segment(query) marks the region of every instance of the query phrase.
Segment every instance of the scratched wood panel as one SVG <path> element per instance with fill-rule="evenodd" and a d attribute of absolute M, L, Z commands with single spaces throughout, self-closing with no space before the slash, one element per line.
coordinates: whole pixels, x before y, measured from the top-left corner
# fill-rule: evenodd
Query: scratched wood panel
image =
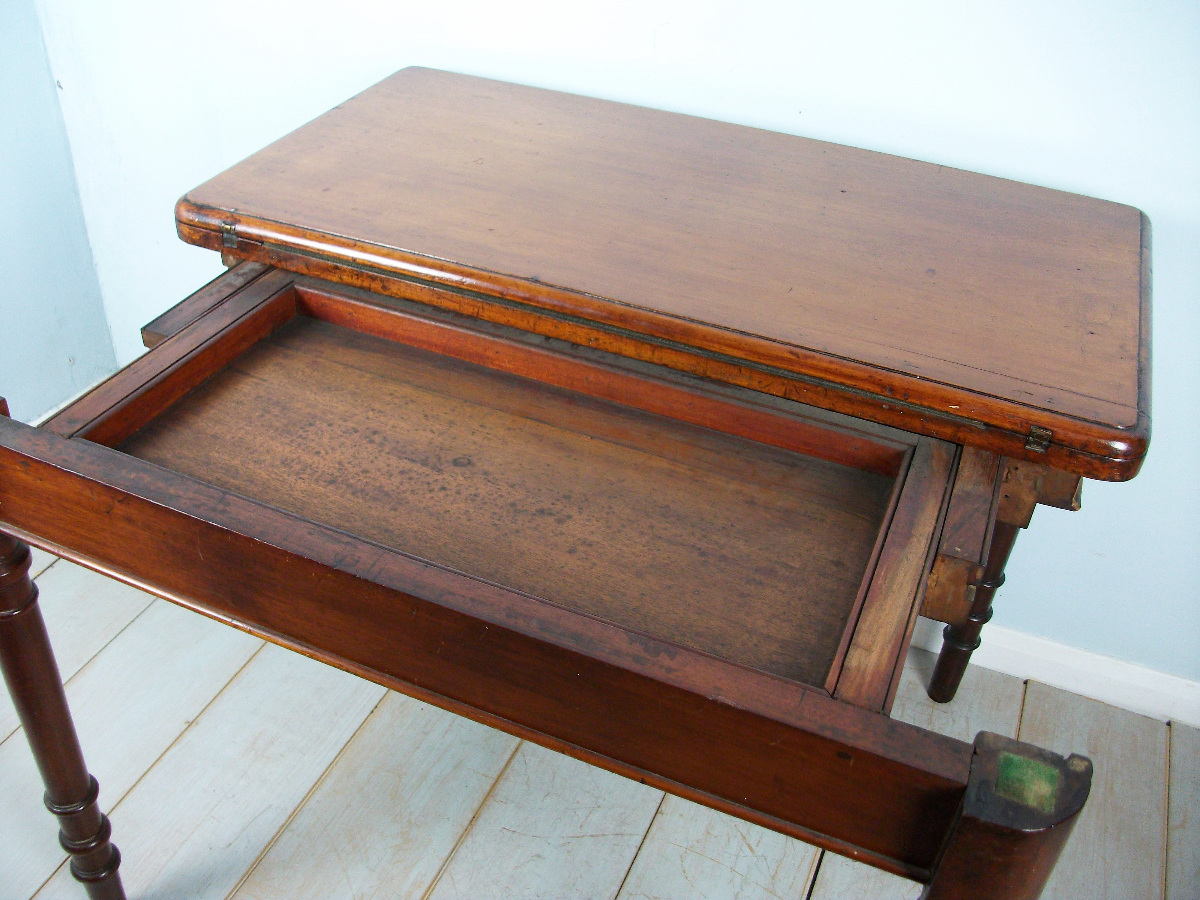
<path fill-rule="evenodd" d="M 824 684 L 852 609 L 888 503 L 891 478 L 690 425 L 300 316 L 280 328 L 125 442 L 122 450 L 167 468 L 416 556 L 644 633 L 814 685 Z"/>
<path fill-rule="evenodd" d="M 329 900 L 387 896 L 393 900 L 423 897 L 519 744 L 518 739 L 396 693 L 388 694 L 235 895 L 238 900 Z"/>
<path fill-rule="evenodd" d="M 983 406 L 982 394 L 1126 426 L 1136 416 L 1142 216 L 1128 207 L 934 165 L 738 126 L 430 70 L 406 69 L 344 103 L 189 193 L 176 211 L 185 240 L 203 240 L 189 225 L 216 231 L 227 220 L 284 251 L 298 247 L 308 257 L 348 256 L 388 271 L 438 277 L 610 321 L 668 338 L 705 324 L 717 328 L 686 339 L 707 351 L 740 344 L 796 361 L 787 344 L 869 364 L 876 379 L 897 388 L 899 373 L 970 390 L 966 403 Z M 898 393 L 919 402 L 924 384 Z"/>
<path fill-rule="evenodd" d="M 1177 723 L 1170 726 L 1171 751 L 1169 785 L 1169 821 L 1167 867 L 1167 900 L 1200 900 L 1200 730 Z"/>
<path fill-rule="evenodd" d="M 508 897 L 530 900 L 581 897 L 597 900 L 615 898 L 663 797 L 662 792 L 529 743 L 522 744 L 429 894 L 430 900 L 457 898 Z"/>
<path fill-rule="evenodd" d="M 1034 682 L 1029 682 L 1019 738 L 1061 754 L 1076 752 L 1089 756 L 1094 763 L 1093 789 L 1043 895 L 1044 900 L 1159 898 L 1163 896 L 1168 758 L 1167 726 L 1161 722 Z"/>
<path fill-rule="evenodd" d="M 975 666 L 968 667 L 955 699 L 946 705 L 931 701 L 924 689 L 937 656 L 918 648 L 911 648 L 906 660 L 891 717 L 969 742 L 979 731 L 989 731 L 1012 737 L 1016 736 L 1025 688 L 1021 679 Z M 810 900 L 916 900 L 922 887 L 915 882 L 877 870 L 864 864 L 827 852 L 822 857 Z"/>
<path fill-rule="evenodd" d="M 44 568 L 37 580 L 40 606 L 55 653 L 62 679 L 67 682 L 90 660 L 132 621 L 152 603 L 153 597 L 64 560 Z M 19 723 L 7 691 L 0 691 L 0 741 L 18 728 Z"/>
<path fill-rule="evenodd" d="M 385 692 L 382 688 L 273 645 L 265 646 L 111 812 L 115 842 L 123 851 L 122 875 L 130 897 L 224 898 L 234 889 Z M 63 867 L 36 897 L 78 900 L 80 890 Z"/>
<path fill-rule="evenodd" d="M 86 665 L 66 688 L 87 763 L 101 785 L 100 800 L 103 809 L 113 806 L 219 692 L 262 644 L 259 640 L 158 600 Z M 0 897 L 27 897 L 49 878 L 66 858 L 57 841 L 55 822 L 42 805 L 43 787 L 22 732 L 17 732 L 0 746 L 0 872 L 5 882 Z M 85 614 L 90 604 L 76 599 L 79 614 Z M 132 858 L 136 859 L 142 848 L 133 848 Z"/>
<path fill-rule="evenodd" d="M 796 840 L 674 796 L 666 796 L 621 889 L 619 900 L 683 900 L 687 898 L 718 898 L 722 900 L 765 900 L 769 898 L 805 898 L 821 851 Z"/>

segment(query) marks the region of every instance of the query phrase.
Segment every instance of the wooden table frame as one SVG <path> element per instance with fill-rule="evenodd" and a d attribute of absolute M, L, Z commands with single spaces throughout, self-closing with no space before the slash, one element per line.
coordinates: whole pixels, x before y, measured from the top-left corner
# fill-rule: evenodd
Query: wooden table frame
<path fill-rule="evenodd" d="M 811 409 L 800 419 L 771 398 L 647 362 L 564 345 L 439 311 L 464 296 L 433 284 L 411 283 L 399 301 L 250 263 L 234 269 L 146 328 L 150 352 L 36 430 L 0 416 L 0 660 L 47 788 L 47 806 L 59 819 L 74 873 L 94 898 L 120 898 L 119 860 L 82 759 L 30 579 L 26 541 L 247 631 L 462 715 L 726 812 L 927 884 L 926 898 L 1021 898 L 1038 896 L 1088 794 L 1091 763 L 985 733 L 969 744 L 886 718 L 918 610 L 950 623 L 933 692 L 951 696 L 988 612 L 1013 537 L 1039 502 L 1071 506 L 1079 479 L 1064 479 L 1040 465 Z M 897 483 L 869 572 L 825 683 L 809 685 L 738 665 L 499 587 L 135 458 L 115 448 L 249 348 L 298 315 L 314 318 L 696 424 L 891 473 Z M 789 415 L 786 435 L 774 426 Z"/>

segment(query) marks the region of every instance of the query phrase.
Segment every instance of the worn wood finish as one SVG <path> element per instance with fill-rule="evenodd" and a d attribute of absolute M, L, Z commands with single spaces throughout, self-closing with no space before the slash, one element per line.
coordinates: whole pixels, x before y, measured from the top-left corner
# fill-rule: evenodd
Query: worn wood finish
<path fill-rule="evenodd" d="M 942 704 L 932 701 L 926 692 L 926 686 L 937 656 L 915 647 L 909 650 L 891 714 L 895 718 L 924 729 L 968 741 L 983 730 L 1016 738 L 1025 691 L 1024 682 L 1017 678 L 979 667 L 968 667 L 953 703 Z M 922 889 L 919 884 L 867 866 L 845 857 L 826 852 L 820 862 L 819 871 L 808 900 L 916 900 Z"/>
<path fill-rule="evenodd" d="M 938 522 L 944 514 L 955 454 L 952 448 L 940 442 L 921 441 L 915 449 L 889 528 L 895 533 L 911 535 L 906 541 L 888 540 L 878 558 L 833 693 L 839 699 L 871 710 L 888 711 L 920 604 L 921 590 L 930 567 Z"/>
<path fill-rule="evenodd" d="M 1020 528 L 1004 522 L 997 522 L 994 526 L 991 544 L 982 579 L 975 585 L 969 613 L 965 621 L 947 625 L 944 634 L 943 646 L 931 679 L 929 689 L 930 697 L 939 702 L 949 702 L 954 697 L 972 653 L 979 647 L 981 629 L 992 617 L 992 599 L 1004 580 L 1004 570 Z"/>
<path fill-rule="evenodd" d="M 1030 459 L 1090 477 L 1113 480 L 1133 477 L 1141 463 L 1131 467 L 1106 455 L 1104 446 L 1092 454 L 1053 443 L 1044 449 L 1029 447 L 1028 418 L 1018 414 L 1003 417 L 1004 426 L 982 427 L 978 421 L 959 414 L 950 391 L 932 382 L 924 383 L 926 391 L 946 394 L 937 405 L 948 409 L 945 413 L 917 405 L 905 397 L 887 396 L 786 370 L 774 365 L 718 352 L 699 350 L 673 340 L 642 335 L 566 314 L 552 314 L 519 303 L 497 303 L 486 295 L 366 270 L 358 263 L 341 264 L 304 256 L 295 256 L 247 242 L 238 253 L 256 261 L 397 299 L 415 300 L 443 310 L 455 311 L 484 322 L 500 323 L 537 335 L 548 336 L 727 384 L 739 386 L 953 442 L 973 445 L 1002 455 Z M 208 247 L 206 232 L 198 231 L 194 242 Z M 1114 475 L 1114 463 L 1122 474 Z"/>
<path fill-rule="evenodd" d="M 883 520 L 892 483 L 888 479 L 596 402 L 305 317 L 296 317 L 121 446 L 126 453 L 398 550 L 658 638 L 819 687 L 826 680 Z M 934 521 L 917 521 L 907 528 L 927 543 Z M 930 493 L 926 483 L 910 475 L 918 497 Z M 902 617 L 911 610 L 915 584 L 907 589 Z"/>
<path fill-rule="evenodd" d="M 981 576 L 997 516 L 1002 463 L 996 455 L 971 447 L 964 447 L 960 459 L 938 549 L 922 604 L 921 615 L 956 625 L 965 623 L 974 597 L 974 586 Z"/>
<path fill-rule="evenodd" d="M 473 480 L 472 454 L 449 454 L 453 467 L 438 463 L 454 433 L 477 443 L 486 434 L 490 453 L 510 482 L 498 493 L 492 484 L 447 507 L 466 516 L 456 535 L 446 534 L 446 511 L 421 500 L 397 521 L 395 490 L 381 493 L 377 530 L 366 527 L 365 535 L 422 556 L 553 600 L 579 606 L 580 584 L 603 585 L 602 608 L 582 602 L 583 610 L 745 663 L 834 689 L 845 657 L 854 671 L 845 691 L 861 693 L 854 702 L 883 709 L 914 614 L 914 596 L 949 460 L 946 445 L 926 441 L 917 466 L 900 471 L 904 450 L 913 437 L 791 403 L 707 385 L 593 351 L 495 329 L 465 328 L 462 320 L 422 316 L 360 296 L 338 296 L 307 283 L 292 289 L 268 276 L 255 289 L 233 294 L 237 305 L 214 303 L 208 316 L 179 332 L 166 345 L 79 402 L 84 412 L 71 411 L 82 436 L 112 444 L 171 399 L 181 395 L 229 355 L 220 346 L 242 333 L 265 336 L 283 317 L 300 311 L 330 325 L 299 319 L 228 367 L 187 400 L 148 426 L 127 448 L 160 463 L 349 530 L 362 529 L 362 483 L 389 485 L 398 477 L 379 447 L 380 429 L 361 421 L 363 409 L 387 409 L 385 429 L 401 429 L 400 456 L 412 463 L 401 477 L 420 480 L 442 500 L 448 484 L 496 481 L 487 470 Z M 723 494 L 748 474 L 772 496 L 745 496 L 752 505 L 800 502 L 806 494 L 821 505 L 819 531 L 805 538 L 797 527 L 762 531 L 771 521 L 745 528 L 762 517 L 757 508 L 731 514 L 727 527 L 712 521 L 714 509 L 732 507 L 707 488 L 715 472 Z M 681 429 L 680 421 L 878 474 L 902 477 L 891 491 L 905 500 L 882 528 L 845 476 L 864 477 L 802 457 L 780 457 L 770 462 L 749 444 L 733 444 L 702 431 Z M 827 555 L 830 544 L 845 556 L 857 550 L 854 540 L 830 541 L 830 497 L 850 515 L 842 519 L 859 529 L 858 556 L 817 562 L 842 579 L 840 607 L 830 601 L 839 596 L 795 547 L 793 535 L 801 535 L 800 550 Z M 621 454 L 610 443 L 662 458 L 670 470 L 684 474 L 682 487 L 701 504 L 693 515 L 669 498 L 683 495 L 638 482 L 662 474 L 662 460 L 645 471 L 639 462 L 624 465 L 633 477 L 619 476 Z M 491 499 L 496 519 L 511 531 L 532 511 L 536 513 L 516 534 L 533 538 L 534 552 L 514 556 L 482 533 L 474 546 L 480 495 Z M 656 628 L 654 604 L 677 599 L 691 575 L 710 579 L 709 558 L 724 559 L 730 586 L 715 591 L 710 580 L 695 583 L 692 602 L 708 603 L 709 612 L 696 617 L 689 605 L 666 605 L 668 628 Z M 759 598 L 747 608 L 764 608 L 760 631 L 746 634 L 742 615 L 726 629 L 747 653 L 731 652 L 721 631 L 730 598 L 749 591 Z M 600 519 L 586 508 L 595 498 L 552 495 L 533 501 L 555 484 L 578 484 L 603 491 L 615 480 L 625 493 Z M 310 416 L 314 368 L 321 368 L 327 396 L 315 405 L 333 419 L 325 449 L 294 447 L 294 432 L 321 440 Z M 309 476 L 305 490 L 282 498 L 275 463 L 289 457 L 289 470 L 312 468 L 311 455 L 325 459 L 341 473 Z M 632 604 L 622 595 L 610 596 L 612 584 L 630 580 L 624 545 L 647 557 L 665 581 L 658 587 L 644 573 L 632 582 L 643 598 Z M 255 436 L 244 427 L 248 411 L 268 403 L 264 393 L 294 395 L 302 382 L 305 390 L 284 407 L 302 418 L 296 427 L 289 425 L 274 395 L 268 404 L 279 413 L 270 420 L 254 413 L 248 420 L 267 422 L 274 437 Z M 797 609 L 816 609 L 826 623 L 822 630 L 809 623 L 798 633 L 809 642 L 808 672 L 801 667 L 807 658 L 777 632 L 779 621 L 803 621 Z M 269 345 L 285 345 L 292 355 L 273 367 L 274 378 L 249 370 Z M 772 588 L 760 559 L 773 568 L 786 558 L 790 570 L 809 573 L 786 580 L 808 586 L 797 598 L 793 582 Z M 605 404 L 583 403 L 579 397 L 544 390 L 549 383 L 656 415 L 639 418 Z M 771 476 L 782 464 L 800 463 L 810 488 Z M 537 380 L 506 379 L 447 361 L 445 356 Z M 562 579 L 555 567 L 578 553 L 581 576 Z M 189 421 L 205 424 L 215 417 L 225 432 L 199 435 L 189 431 Z M 409 423 L 418 413 L 436 446 L 424 447 Z M 221 388 L 241 371 L 243 393 L 258 393 L 238 404 L 238 391 Z M 211 393 L 233 398 L 233 410 L 214 413 Z M 867 476 L 880 515 L 885 481 Z M 547 468 L 564 454 L 572 471 L 547 477 Z M 594 570 L 597 552 L 616 563 L 607 577 Z M 709 535 L 722 534 L 719 545 L 696 544 L 701 522 Z M 671 563 L 671 554 L 694 547 L 700 558 Z M 285 361 L 308 354 L 306 370 L 291 373 Z M 498 416 L 509 423 L 502 441 L 494 441 Z M 346 453 L 367 452 L 361 463 L 345 465 Z M 730 558 L 754 567 L 741 578 Z M 437 546 L 411 533 L 422 524 Z M 697 625 L 708 629 L 707 638 L 689 640 Z M 770 616 L 778 602 L 801 605 Z M 852 629 L 858 622 L 859 650 L 850 647 Z M 392 385 L 380 397 L 372 377 Z M 524 577 L 511 578 L 513 563 L 525 566 Z M 221 446 L 220 453 L 195 454 L 196 448 Z M 314 496 L 313 483 L 327 484 L 326 495 Z M 412 352 L 409 347 L 437 350 L 439 357 Z M 443 474 L 454 467 L 468 470 L 449 480 Z M 684 526 L 670 522 L 663 530 L 662 509 Z M 841 483 L 816 484 L 839 471 Z M 788 542 L 774 551 L 764 536 Z M 397 395 L 410 413 L 396 415 Z M 546 444 L 559 428 L 572 433 Z M 699 484 L 693 470 L 711 470 Z M 263 449 L 262 440 L 275 440 L 274 449 Z M 344 522 L 335 514 L 340 502 L 345 510 Z M 790 483 L 786 497 L 778 497 L 779 488 Z M 786 513 L 796 523 L 809 516 Z M 374 341 L 358 330 L 389 339 Z M 638 503 L 654 503 L 640 515 Z M 569 585 L 565 598 L 555 585 Z M 613 540 L 596 540 L 611 531 Z M 172 445 L 182 453 L 173 460 Z"/>
<path fill-rule="evenodd" d="M 1074 754 L 1067 758 L 986 731 L 977 737 L 971 775 L 960 816 L 938 862 L 932 879 L 922 894 L 922 900 L 1038 900 L 1085 804 L 1091 787 L 1092 769 L 1090 759 Z"/>
<path fill-rule="evenodd" d="M 667 648 L 601 623 L 444 571 L 196 482 L 182 483 L 160 469 L 93 444 L 66 440 L 0 418 L 0 467 L 11 475 L 0 481 L 0 507 L 12 526 L 40 534 L 48 544 L 171 598 L 419 696 L 721 809 L 827 846 L 854 846 L 875 864 L 919 877 L 923 865 L 929 865 L 965 780 L 969 747 L 850 707 L 814 690 Z M 69 520 L 46 511 L 68 507 L 76 511 Z M 49 454 L 57 460 L 53 467 L 38 460 Z"/>
<path fill-rule="evenodd" d="M 99 785 L 86 768 L 46 630 L 37 603 L 37 589 L 29 577 L 30 547 L 6 533 L 0 531 L 0 668 L 46 789 L 45 805 L 60 823 L 60 844 L 71 856 L 70 873 L 84 885 L 91 900 L 125 900 L 119 872 L 120 854 L 110 840 L 111 826 L 98 804 Z"/>
<path fill-rule="evenodd" d="M 731 387 L 593 349 L 446 312 L 345 288 L 335 291 L 306 277 L 294 281 L 298 311 L 326 322 L 493 369 L 696 425 L 888 476 L 897 475 L 905 450 L 916 443 L 915 435 L 743 388 Z"/>
<path fill-rule="evenodd" d="M 191 193 L 176 207 L 181 237 L 246 256 L 263 247 L 286 266 L 313 259 L 464 288 L 488 296 L 790 371 L 916 407 L 1026 434 L 1032 424 L 1049 428 L 1059 449 L 1109 458 L 1107 477 L 1130 477 L 1144 453 L 1149 424 L 1138 356 L 1149 340 L 1141 318 L 1146 226 L 1134 209 L 930 165 L 761 131 L 454 75 L 411 69 L 400 72 Z M 979 315 L 977 297 L 987 297 L 989 316 Z"/>
<path fill-rule="evenodd" d="M 215 305 L 225 301 L 229 297 L 267 272 L 269 267 L 258 263 L 240 261 L 233 269 L 219 276 L 141 328 L 142 342 L 149 350 L 205 314 Z"/>
<path fill-rule="evenodd" d="M 981 564 L 951 556 L 937 554 L 927 581 L 920 613 L 924 617 L 949 624 L 964 622 L 969 614 L 974 594 L 974 587 L 981 577 L 983 569 Z"/>
<path fill-rule="evenodd" d="M 219 304 L 201 319 L 168 340 L 153 353 L 147 353 L 39 427 L 65 437 L 79 434 L 96 443 L 116 443 L 143 426 L 199 383 L 215 373 L 296 313 L 291 281 L 281 273 L 269 273 L 246 289 L 233 295 L 227 303 Z"/>
<path fill-rule="evenodd" d="M 955 477 L 953 490 L 938 548 L 940 554 L 962 559 L 982 565 L 986 558 L 996 511 L 997 481 L 1000 469 L 1000 457 L 970 446 L 962 449 Z"/>
<path fill-rule="evenodd" d="M 952 696 L 1001 578 L 1005 556 L 1038 502 L 1077 507 L 1079 475 L 1121 480 L 1137 473 L 1149 439 L 1149 225 L 1137 210 L 816 142 L 416 69 L 395 76 L 182 199 L 176 210 L 182 237 L 245 262 L 148 326 L 151 352 L 34 431 L 0 416 L 0 520 L 11 532 L 261 636 L 644 783 L 631 791 L 658 804 L 656 787 L 929 884 L 929 897 L 1032 895 L 1046 876 L 1084 793 L 1084 763 L 982 735 L 974 747 L 883 718 L 900 683 L 901 660 L 929 578 L 951 625 L 930 694 Z M 457 869 L 494 852 L 481 823 L 494 822 L 534 872 L 540 840 L 493 794 L 432 890 L 457 891 Z M 1004 788 L 1008 758 L 1059 773 L 1053 811 Z M 557 888 L 613 896 L 621 866 L 595 879 L 573 865 L 552 870 Z M 286 803 L 232 837 L 238 867 L 276 832 Z M 617 859 L 633 855 L 653 809 L 642 824 L 595 834 Z M 565 818 L 561 834 L 581 838 L 592 812 Z M 209 833 L 193 825 L 176 849 Z"/>

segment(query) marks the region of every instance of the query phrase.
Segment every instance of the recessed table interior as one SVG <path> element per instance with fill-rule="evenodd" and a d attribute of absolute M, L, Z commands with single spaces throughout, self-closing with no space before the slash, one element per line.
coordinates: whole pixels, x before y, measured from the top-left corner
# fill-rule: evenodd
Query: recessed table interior
<path fill-rule="evenodd" d="M 896 478 L 688 424 L 397 343 L 299 315 L 121 444 L 126 453 L 449 568 L 631 629 L 786 678 L 824 686 L 868 569 Z"/>

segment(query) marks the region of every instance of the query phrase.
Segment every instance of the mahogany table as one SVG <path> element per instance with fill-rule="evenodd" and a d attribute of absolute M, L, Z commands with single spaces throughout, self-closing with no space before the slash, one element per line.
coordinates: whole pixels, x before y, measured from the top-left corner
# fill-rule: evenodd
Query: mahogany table
<path fill-rule="evenodd" d="M 971 745 L 887 718 L 918 613 L 948 623 L 930 694 L 949 701 L 986 620 L 1013 541 L 1039 503 L 1077 509 L 1081 476 L 1123 481 L 1137 473 L 1149 441 L 1149 226 L 1133 208 L 812 140 L 445 73 L 405 69 L 183 197 L 175 210 L 182 239 L 223 252 L 230 270 L 143 329 L 149 352 L 36 429 L 0 416 L 0 658 L 77 876 L 95 898 L 120 897 L 119 860 L 76 739 L 28 571 L 28 542 L 387 686 L 582 759 L 926 884 L 926 898 L 1021 898 L 1038 896 L 1089 792 L 1091 763 L 985 733 Z"/>

